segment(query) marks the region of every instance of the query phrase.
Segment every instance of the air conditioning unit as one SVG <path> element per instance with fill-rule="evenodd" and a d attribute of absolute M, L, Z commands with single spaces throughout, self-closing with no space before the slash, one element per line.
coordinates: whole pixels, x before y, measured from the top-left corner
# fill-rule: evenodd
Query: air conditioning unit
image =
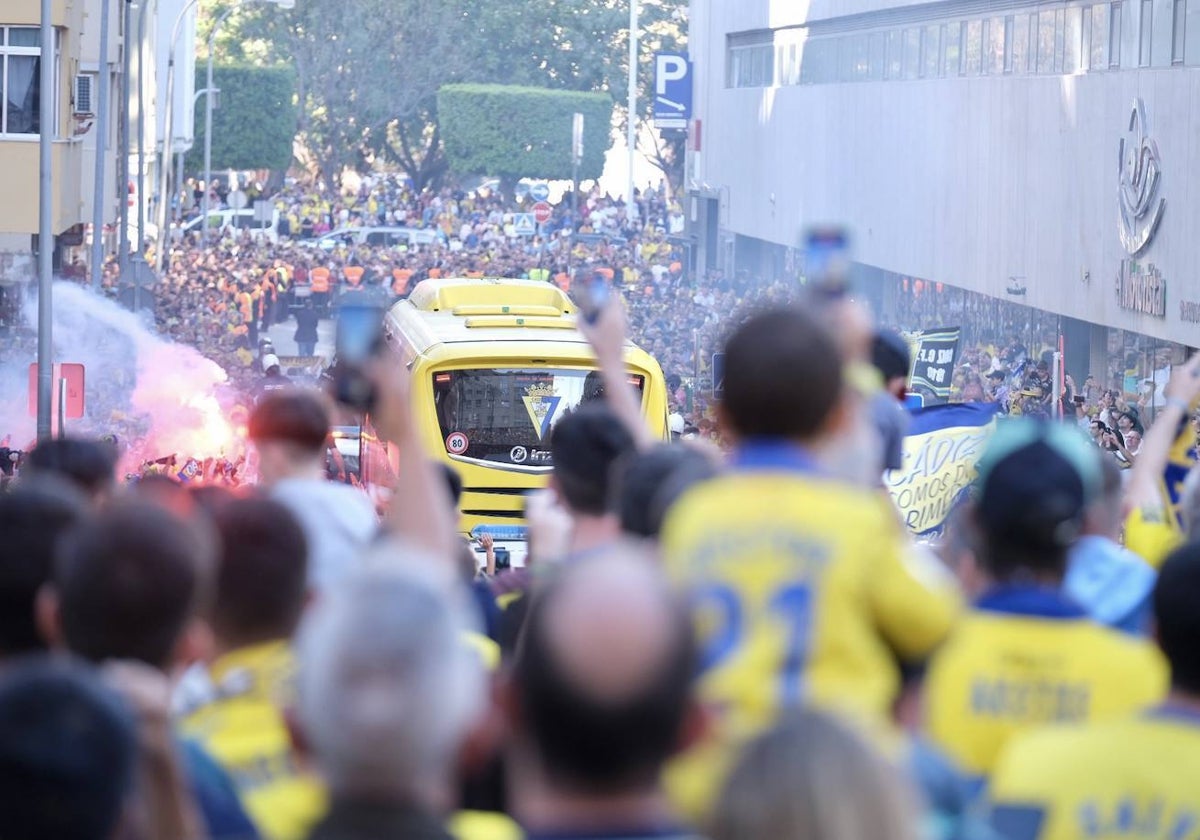
<path fill-rule="evenodd" d="M 94 102 L 94 96 L 96 81 L 96 74 L 82 73 L 74 76 L 73 93 L 73 115 L 78 116 L 90 116 L 95 113 Z"/>

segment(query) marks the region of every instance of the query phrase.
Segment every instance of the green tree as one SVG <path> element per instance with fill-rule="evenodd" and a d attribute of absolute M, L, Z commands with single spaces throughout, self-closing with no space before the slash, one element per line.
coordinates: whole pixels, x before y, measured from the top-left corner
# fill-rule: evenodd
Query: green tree
<path fill-rule="evenodd" d="M 217 169 L 265 169 L 285 171 L 291 164 L 296 133 L 295 74 L 290 67 L 264 67 L 245 65 L 216 65 L 214 69 L 214 85 L 219 91 L 219 107 L 213 111 L 212 168 Z M 192 172 L 203 167 L 205 115 L 205 99 L 201 97 L 197 100 L 195 141 L 185 163 Z M 206 68 L 198 68 L 196 90 L 206 86 Z"/>
<path fill-rule="evenodd" d="M 242 50 L 266 60 L 290 62 L 296 69 L 300 113 L 297 125 L 307 156 L 300 161 L 330 184 L 337 184 L 345 167 L 361 167 L 379 152 L 398 123 L 408 123 L 428 109 L 443 81 L 455 79 L 466 57 L 461 45 L 467 26 L 464 11 L 470 0 L 309 0 L 288 11 L 258 7 L 239 16 L 237 31 Z"/>
<path fill-rule="evenodd" d="M 479 174 L 501 177 L 508 195 L 517 180 L 524 177 L 563 179 L 571 177 L 573 115 L 577 112 L 584 114 L 584 152 L 579 171 L 580 179 L 596 179 L 602 174 L 605 154 L 611 145 L 612 101 L 608 94 L 501 85 L 459 84 L 441 87 L 437 95 L 439 124 L 450 169 L 457 174 Z"/>

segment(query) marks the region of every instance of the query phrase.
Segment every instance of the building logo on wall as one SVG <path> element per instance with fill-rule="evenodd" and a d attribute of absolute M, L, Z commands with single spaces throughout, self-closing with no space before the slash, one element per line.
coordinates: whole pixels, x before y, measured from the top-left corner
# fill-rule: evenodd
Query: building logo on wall
<path fill-rule="evenodd" d="M 1151 263 L 1144 264 L 1132 259 L 1126 259 L 1121 262 L 1117 280 L 1117 294 L 1118 304 L 1121 308 L 1158 317 L 1166 317 L 1166 283 L 1160 271 Z"/>
<path fill-rule="evenodd" d="M 1150 137 L 1143 99 L 1136 97 L 1132 106 L 1128 129 L 1129 136 L 1119 141 L 1119 234 L 1124 247 L 1130 256 L 1135 256 L 1145 249 L 1154 236 L 1165 210 L 1165 199 L 1160 197 L 1161 163 L 1157 145 Z"/>

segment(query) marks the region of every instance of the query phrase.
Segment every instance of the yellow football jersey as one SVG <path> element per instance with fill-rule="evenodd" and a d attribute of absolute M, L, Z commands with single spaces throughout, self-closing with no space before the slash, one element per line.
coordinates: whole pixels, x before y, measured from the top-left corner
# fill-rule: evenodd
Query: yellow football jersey
<path fill-rule="evenodd" d="M 301 840 L 327 809 L 326 795 L 319 781 L 299 767 L 281 710 L 290 702 L 295 668 L 294 657 L 287 643 L 281 641 L 252 646 L 231 652 L 215 661 L 210 670 L 215 696 L 182 720 L 182 734 L 197 740 L 230 775 L 248 813 L 265 838 L 272 840 Z"/>
<path fill-rule="evenodd" d="M 1083 609 L 1063 597 L 1057 590 L 1037 587 L 1003 587 L 988 594 L 963 618 L 949 642 L 935 656 L 928 671 L 925 689 L 925 707 L 930 738 L 962 770 L 980 780 L 991 772 L 1003 747 L 1014 735 L 1044 724 L 1072 722 L 1083 723 L 1136 711 L 1162 699 L 1167 688 L 1167 668 L 1159 652 L 1147 643 L 1090 621 Z"/>
<path fill-rule="evenodd" d="M 801 451 L 786 445 L 759 445 L 741 450 L 732 473 L 694 488 L 669 512 L 661 538 L 667 570 L 690 597 L 701 649 L 700 695 L 718 711 L 717 736 L 677 762 L 667 775 L 677 802 L 693 819 L 703 813 L 722 774 L 729 747 L 769 726 L 784 707 L 805 703 L 834 710 L 875 728 L 883 727 L 900 685 L 896 657 L 919 660 L 947 636 L 959 607 L 955 586 L 934 560 L 923 564 L 911 549 L 887 497 L 820 475 Z"/>
<path fill-rule="evenodd" d="M 1200 714 L 1164 707 L 1143 715 L 1082 727 L 1049 727 L 1015 739 L 999 761 L 989 791 L 988 820 L 1006 840 L 1074 840 L 1078 838 L 1193 838 L 1200 834 Z"/>
<path fill-rule="evenodd" d="M 1137 507 L 1130 512 L 1125 522 L 1125 546 L 1144 560 L 1153 568 L 1158 569 L 1169 554 L 1183 543 L 1184 535 L 1174 520 L 1174 516 L 1164 506 L 1148 508 Z"/>

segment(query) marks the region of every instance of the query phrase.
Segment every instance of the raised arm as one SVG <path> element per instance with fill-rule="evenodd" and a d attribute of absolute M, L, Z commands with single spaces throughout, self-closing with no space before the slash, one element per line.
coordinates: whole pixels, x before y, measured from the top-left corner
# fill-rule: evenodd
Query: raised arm
<path fill-rule="evenodd" d="M 390 365 L 379 359 L 370 365 L 367 371 L 376 387 L 376 400 L 371 420 L 379 435 L 397 448 L 396 486 L 384 522 L 385 530 L 401 536 L 450 563 L 454 555 L 455 523 L 451 501 L 445 482 L 433 462 L 423 451 L 416 426 L 413 420 L 410 397 L 410 373 L 401 365 Z"/>
<path fill-rule="evenodd" d="M 638 449 L 646 449 L 655 443 L 654 437 L 643 419 L 639 398 L 636 391 L 628 382 L 624 362 L 624 348 L 626 340 L 627 328 L 624 306 L 619 297 L 613 295 L 592 323 L 581 317 L 578 323 L 580 331 L 585 335 L 596 354 L 608 405 L 634 437 Z"/>
<path fill-rule="evenodd" d="M 1186 421 L 1191 407 L 1200 396 L 1200 354 L 1196 354 L 1184 365 L 1174 371 L 1164 390 L 1167 402 L 1158 412 L 1155 421 L 1147 431 L 1132 471 L 1126 493 L 1126 505 L 1131 508 L 1156 509 L 1165 504 L 1160 487 L 1171 449 L 1178 435 L 1180 423 Z"/>

